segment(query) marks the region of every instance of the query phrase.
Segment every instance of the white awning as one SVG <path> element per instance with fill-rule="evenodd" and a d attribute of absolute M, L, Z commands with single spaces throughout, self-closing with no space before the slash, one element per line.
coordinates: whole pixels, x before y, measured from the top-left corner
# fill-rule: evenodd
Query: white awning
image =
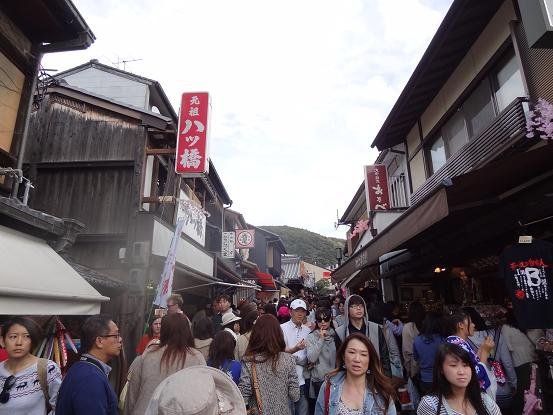
<path fill-rule="evenodd" d="M 19 315 L 90 315 L 99 313 L 101 303 L 110 299 L 101 295 L 89 284 L 60 256 L 43 240 L 0 225 L 0 314 Z"/>

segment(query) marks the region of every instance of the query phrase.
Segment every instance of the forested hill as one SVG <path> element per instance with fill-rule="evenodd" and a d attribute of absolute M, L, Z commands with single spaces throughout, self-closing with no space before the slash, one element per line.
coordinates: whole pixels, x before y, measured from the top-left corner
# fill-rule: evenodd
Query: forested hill
<path fill-rule="evenodd" d="M 316 233 L 303 229 L 287 226 L 260 226 L 271 232 L 279 235 L 283 241 L 288 253 L 298 255 L 306 262 L 323 267 L 327 267 L 336 264 L 336 247 L 343 247 L 345 241 L 337 238 L 326 237 Z"/>

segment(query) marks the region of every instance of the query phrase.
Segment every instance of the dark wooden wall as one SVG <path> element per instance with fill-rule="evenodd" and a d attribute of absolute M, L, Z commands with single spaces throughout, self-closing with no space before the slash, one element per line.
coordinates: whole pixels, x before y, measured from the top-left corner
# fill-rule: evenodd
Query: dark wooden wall
<path fill-rule="evenodd" d="M 144 127 L 140 126 L 138 121 L 85 104 L 54 95 L 41 105 L 40 109 L 32 114 L 30 126 L 30 136 L 26 162 L 45 162 L 115 160 L 134 160 L 143 154 L 146 134 Z"/>
<path fill-rule="evenodd" d="M 85 234 L 124 234 L 128 232 L 129 218 L 138 210 L 141 175 L 136 174 L 135 165 L 142 164 L 146 135 L 145 128 L 131 119 L 80 103 L 53 96 L 31 117 L 28 157 L 27 161 L 33 173 L 32 178 L 36 188 L 31 194 L 30 203 L 32 207 L 62 218 L 74 218 L 86 224 Z"/>
<path fill-rule="evenodd" d="M 35 182 L 36 189 L 32 198 L 31 207 L 46 212 L 58 217 L 77 219 L 86 225 L 84 233 L 93 234 L 114 234 L 126 233 L 130 214 L 132 210 L 132 203 L 130 190 L 133 174 L 132 168 L 92 168 L 38 169 L 37 177 Z"/>

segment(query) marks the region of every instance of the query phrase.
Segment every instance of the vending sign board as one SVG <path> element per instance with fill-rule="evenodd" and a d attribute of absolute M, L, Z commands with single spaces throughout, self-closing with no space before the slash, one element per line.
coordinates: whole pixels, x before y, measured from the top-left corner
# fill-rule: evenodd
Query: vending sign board
<path fill-rule="evenodd" d="M 234 258 L 235 256 L 235 232 L 233 231 L 231 232 L 223 232 L 222 235 L 222 257 L 225 258 Z"/>
<path fill-rule="evenodd" d="M 370 165 L 364 167 L 365 187 L 367 203 L 367 211 L 373 211 L 386 210 L 390 209 L 389 191 L 388 184 L 387 170 L 385 165 Z"/>
<path fill-rule="evenodd" d="M 187 92 L 182 94 L 177 138 L 175 171 L 181 175 L 193 177 L 208 172 L 209 165 L 208 146 L 208 129 L 209 95 L 207 92 L 197 92 L 191 93 Z"/>

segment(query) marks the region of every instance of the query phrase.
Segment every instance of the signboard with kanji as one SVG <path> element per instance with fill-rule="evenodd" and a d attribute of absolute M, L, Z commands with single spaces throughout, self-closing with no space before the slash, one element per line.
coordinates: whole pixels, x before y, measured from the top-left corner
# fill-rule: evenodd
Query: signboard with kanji
<path fill-rule="evenodd" d="M 222 257 L 225 258 L 234 258 L 235 256 L 235 232 L 233 231 L 231 232 L 223 232 L 222 235 Z"/>
<path fill-rule="evenodd" d="M 389 191 L 388 184 L 387 170 L 385 165 L 370 165 L 364 167 L 365 186 L 367 205 L 367 211 L 373 211 L 386 210 L 390 209 Z"/>
<path fill-rule="evenodd" d="M 241 230 L 235 230 L 236 236 L 236 249 L 252 248 L 256 247 L 255 246 L 255 229 L 245 229 Z"/>
<path fill-rule="evenodd" d="M 209 94 L 206 92 L 197 92 L 195 93 L 183 93 L 182 95 L 177 138 L 175 172 L 186 176 L 196 176 L 207 172 L 209 167 L 208 146 L 208 128 Z"/>

